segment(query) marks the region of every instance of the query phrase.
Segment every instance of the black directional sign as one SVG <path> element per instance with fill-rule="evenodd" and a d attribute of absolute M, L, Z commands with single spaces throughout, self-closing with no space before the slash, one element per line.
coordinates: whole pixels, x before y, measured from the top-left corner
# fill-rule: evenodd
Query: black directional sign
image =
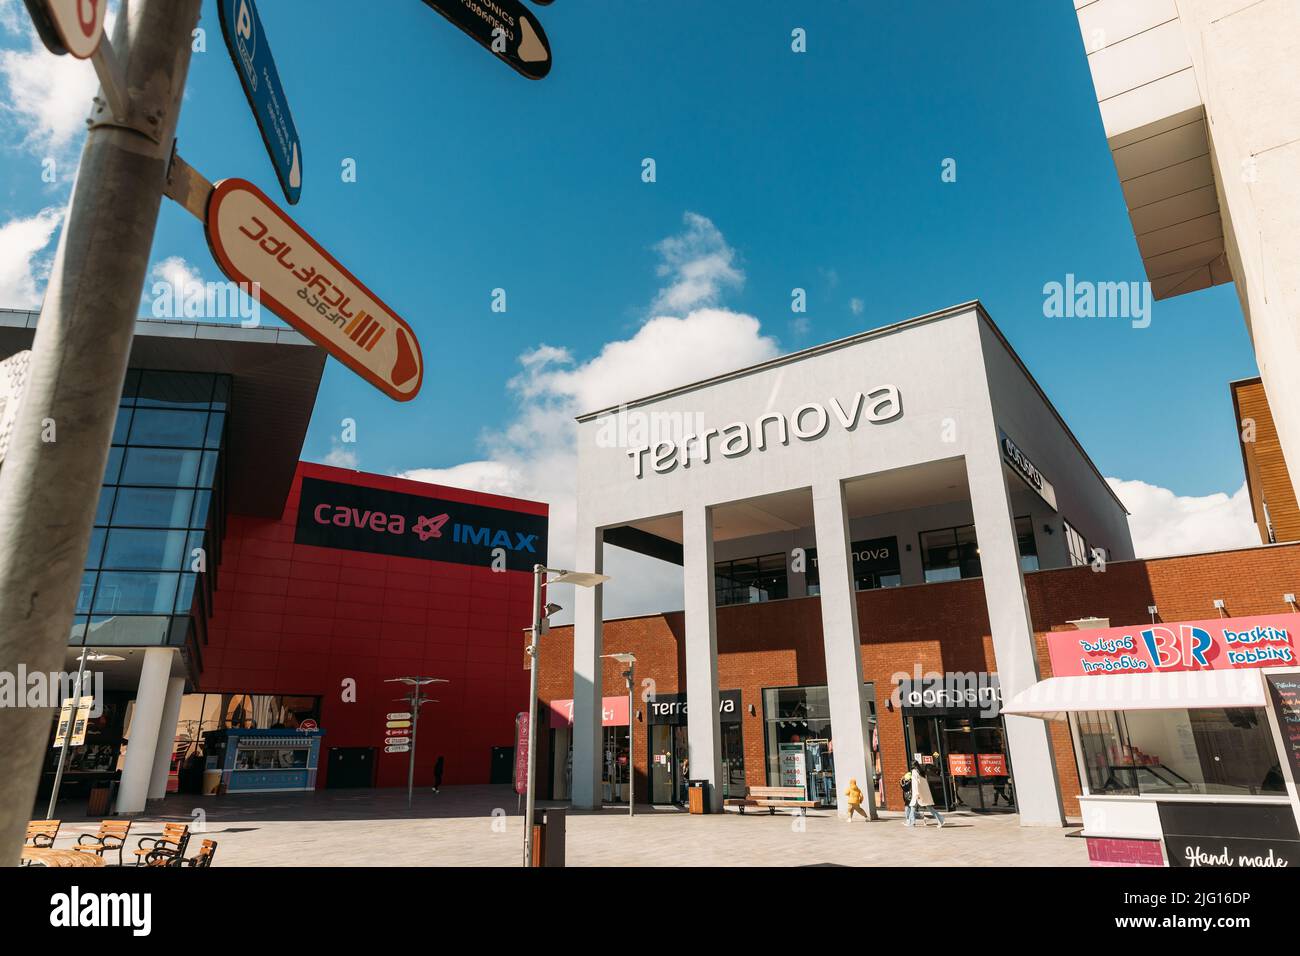
<path fill-rule="evenodd" d="M 551 66 L 551 49 L 545 33 L 537 19 L 517 0 L 423 0 L 427 5 L 439 13 L 486 49 L 522 75 L 531 79 L 541 79 L 548 74 Z"/>

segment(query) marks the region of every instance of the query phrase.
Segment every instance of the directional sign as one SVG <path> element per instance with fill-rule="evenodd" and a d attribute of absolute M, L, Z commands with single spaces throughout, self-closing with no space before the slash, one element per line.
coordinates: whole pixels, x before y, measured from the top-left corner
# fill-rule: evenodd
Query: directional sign
<path fill-rule="evenodd" d="M 40 37 L 49 51 L 57 55 L 70 54 L 79 59 L 88 59 L 95 53 L 103 37 L 108 0 L 24 0 Z"/>
<path fill-rule="evenodd" d="M 424 0 L 425 3 L 522 75 L 531 79 L 543 79 L 551 68 L 551 52 L 549 42 L 540 24 L 519 0 Z"/>
<path fill-rule="evenodd" d="M 302 171 L 301 145 L 254 0 L 218 0 L 219 17 L 224 38 L 287 201 L 296 205 L 301 193 Z"/>
<path fill-rule="evenodd" d="M 410 746 L 387 746 L 383 749 L 385 753 L 410 753 Z"/>
<path fill-rule="evenodd" d="M 371 384 L 399 402 L 410 400 L 420 391 L 424 370 L 420 348 L 413 330 L 253 184 L 241 179 L 227 179 L 216 183 L 208 202 L 205 224 L 207 239 L 217 262 L 228 277 L 236 282 L 260 284 L 260 301 L 285 320 Z"/>
<path fill-rule="evenodd" d="M 396 712 L 392 713 L 387 713 L 387 720 L 408 720 L 412 718 L 412 713 L 408 712 Z"/>

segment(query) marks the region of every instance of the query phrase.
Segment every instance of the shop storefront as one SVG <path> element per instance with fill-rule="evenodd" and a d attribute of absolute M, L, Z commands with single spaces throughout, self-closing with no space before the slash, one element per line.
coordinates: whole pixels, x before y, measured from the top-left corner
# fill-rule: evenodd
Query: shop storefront
<path fill-rule="evenodd" d="M 1300 866 L 1295 777 L 1300 764 L 1300 671 L 1296 667 L 1298 613 L 1052 633 L 1048 639 L 1054 676 L 1015 697 L 1007 711 L 1070 721 L 1083 792 L 1080 802 L 1091 861 L 1096 865 L 1239 866 Z"/>
<path fill-rule="evenodd" d="M 687 799 L 686 791 L 689 772 L 687 726 L 687 701 L 684 693 L 658 695 L 648 703 L 650 800 L 651 804 L 684 804 Z M 724 797 L 743 795 L 745 787 L 743 732 L 741 717 L 741 692 L 737 690 L 720 691 L 719 710 L 723 768 L 722 785 Z"/>
<path fill-rule="evenodd" d="M 899 685 L 899 706 L 903 717 L 906 751 L 921 763 L 935 799 L 941 809 L 1010 812 L 1016 809 L 1007 738 L 1001 711 L 1001 693 L 996 674 L 981 672 L 949 674 L 902 680 Z"/>
<path fill-rule="evenodd" d="M 820 685 L 763 689 L 763 714 L 768 786 L 803 787 L 809 799 L 824 807 L 837 807 L 840 789 L 837 785 L 828 687 Z M 876 714 L 874 682 L 864 682 L 863 691 L 868 707 L 873 775 L 877 782 L 877 806 L 886 806 Z"/>
<path fill-rule="evenodd" d="M 602 702 L 602 793 L 605 802 L 626 802 L 630 769 L 628 700 L 626 696 L 605 696 Z M 570 797 L 572 783 L 573 737 L 573 699 L 550 701 L 549 752 L 552 758 L 549 770 L 552 798 L 562 800 Z"/>

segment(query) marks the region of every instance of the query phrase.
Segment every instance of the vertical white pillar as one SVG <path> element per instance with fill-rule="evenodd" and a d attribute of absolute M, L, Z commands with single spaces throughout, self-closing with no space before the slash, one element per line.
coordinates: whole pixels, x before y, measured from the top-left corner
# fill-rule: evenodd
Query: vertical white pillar
<path fill-rule="evenodd" d="M 145 809 L 150 780 L 167 693 L 174 650 L 166 647 L 152 647 L 145 650 L 118 795 L 117 813 L 138 813 Z"/>
<path fill-rule="evenodd" d="M 175 736 L 184 690 L 185 682 L 184 678 L 170 678 L 167 683 L 165 700 L 159 727 L 148 791 L 148 800 L 161 799 L 165 797 L 170 765 L 170 760 L 174 747 Z"/>
<path fill-rule="evenodd" d="M 722 771 L 716 623 L 713 517 L 711 510 L 703 506 L 696 506 L 682 511 L 685 624 L 685 650 L 688 744 L 688 774 L 690 779 L 709 780 L 710 806 L 715 813 L 722 810 Z"/>
<path fill-rule="evenodd" d="M 601 806 L 602 744 L 603 607 L 603 584 L 593 588 L 575 587 L 574 666 L 574 714 L 573 737 L 572 806 L 576 808 L 597 809 Z M 575 569 L 603 573 L 603 530 L 584 524 L 580 518 L 575 555 Z"/>
<path fill-rule="evenodd" d="M 1005 470 L 998 449 L 995 429 L 983 443 L 977 440 L 967 454 L 966 464 L 987 608 L 1003 699 L 1008 699 L 1037 682 L 1040 677 L 1033 630 L 1021 568 Z M 1046 722 L 1038 718 L 1008 715 L 1004 718 L 1021 825 L 1062 826 L 1065 821 L 1050 736 Z"/>
<path fill-rule="evenodd" d="M 820 590 L 820 600 L 831 723 L 836 788 L 841 797 L 839 804 L 842 811 L 846 804 L 842 796 L 850 778 L 855 779 L 866 798 L 866 809 L 871 820 L 876 818 L 874 781 L 870 759 L 870 723 L 863 681 L 857 606 L 850 554 L 849 530 L 842 483 L 832 480 L 816 483 L 812 490 Z"/>

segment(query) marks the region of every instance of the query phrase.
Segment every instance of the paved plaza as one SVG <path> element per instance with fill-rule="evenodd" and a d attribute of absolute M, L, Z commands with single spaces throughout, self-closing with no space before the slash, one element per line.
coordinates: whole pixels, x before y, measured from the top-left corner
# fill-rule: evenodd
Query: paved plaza
<path fill-rule="evenodd" d="M 1069 836 L 1077 828 L 1021 828 L 1015 815 L 946 814 L 946 827 L 905 828 L 900 812 L 884 812 L 880 821 L 844 823 L 827 811 L 812 811 L 804 821 L 784 812 L 692 816 L 680 810 L 644 807 L 630 820 L 625 808 L 567 814 L 567 865 L 572 866 L 769 866 L 816 865 L 973 866 L 989 865 L 1087 866 L 1085 841 Z M 508 786 L 444 787 L 441 793 L 417 790 L 413 810 L 407 811 L 405 790 L 345 790 L 298 794 L 199 796 L 174 794 L 134 822 L 129 848 L 138 837 L 160 833 L 163 822 L 194 822 L 200 810 L 204 836 L 220 843 L 215 866 L 517 866 L 521 860 L 523 822 L 513 790 Z M 68 801 L 60 807 L 64 823 L 57 846 L 70 846 L 80 832 L 93 833 L 96 822 L 81 814 L 83 807 Z"/>

